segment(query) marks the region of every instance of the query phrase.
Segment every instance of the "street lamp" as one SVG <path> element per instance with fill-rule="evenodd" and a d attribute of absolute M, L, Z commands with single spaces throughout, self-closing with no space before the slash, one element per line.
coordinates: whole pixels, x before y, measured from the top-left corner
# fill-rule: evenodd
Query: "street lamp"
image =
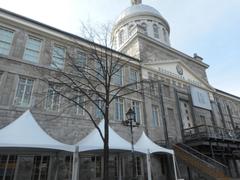
<path fill-rule="evenodd" d="M 132 170 L 133 180 L 136 179 L 136 173 L 135 158 L 134 149 L 133 134 L 133 122 L 136 122 L 135 115 L 135 111 L 131 108 L 129 108 L 128 112 L 126 114 L 126 118 L 127 118 L 125 122 L 125 125 L 129 125 L 130 126 L 131 134 L 131 140 L 132 156 L 132 164 L 133 172 Z"/>

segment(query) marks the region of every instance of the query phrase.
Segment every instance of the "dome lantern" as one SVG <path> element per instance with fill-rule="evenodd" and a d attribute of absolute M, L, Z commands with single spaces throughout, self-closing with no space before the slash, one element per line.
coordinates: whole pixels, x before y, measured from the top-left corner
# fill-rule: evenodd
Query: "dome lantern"
<path fill-rule="evenodd" d="M 132 5 L 135 5 L 143 3 L 142 2 L 142 0 L 131 0 Z"/>

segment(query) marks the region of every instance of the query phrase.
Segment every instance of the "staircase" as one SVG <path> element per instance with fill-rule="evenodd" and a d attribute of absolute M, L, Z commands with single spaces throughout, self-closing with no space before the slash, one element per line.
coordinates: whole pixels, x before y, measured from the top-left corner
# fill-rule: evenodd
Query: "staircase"
<path fill-rule="evenodd" d="M 183 161 L 191 167 L 197 169 L 204 174 L 205 174 L 214 179 L 219 180 L 230 180 L 231 178 L 226 175 L 227 173 L 227 166 L 226 166 L 211 158 L 205 155 L 185 144 L 179 143 L 180 144 L 173 145 L 174 150 L 177 157 Z"/>

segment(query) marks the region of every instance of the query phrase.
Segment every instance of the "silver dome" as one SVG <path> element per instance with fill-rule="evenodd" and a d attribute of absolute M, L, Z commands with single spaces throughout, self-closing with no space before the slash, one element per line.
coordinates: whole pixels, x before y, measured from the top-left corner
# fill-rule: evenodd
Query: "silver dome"
<path fill-rule="evenodd" d="M 154 8 L 150 6 L 142 4 L 137 4 L 139 5 L 134 5 L 124 10 L 119 16 L 116 21 L 116 24 L 126 19 L 137 16 L 142 15 L 149 15 L 158 17 L 162 19 L 164 19 L 160 13 Z"/>

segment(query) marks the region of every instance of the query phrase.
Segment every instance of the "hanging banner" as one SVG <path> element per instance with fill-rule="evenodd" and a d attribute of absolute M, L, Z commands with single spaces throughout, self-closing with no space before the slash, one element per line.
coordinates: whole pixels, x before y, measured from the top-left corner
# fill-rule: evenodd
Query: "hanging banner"
<path fill-rule="evenodd" d="M 194 106 L 202 108 L 209 110 L 212 110 L 208 92 L 204 90 L 194 86 L 191 86 L 191 93 L 193 105 Z"/>

